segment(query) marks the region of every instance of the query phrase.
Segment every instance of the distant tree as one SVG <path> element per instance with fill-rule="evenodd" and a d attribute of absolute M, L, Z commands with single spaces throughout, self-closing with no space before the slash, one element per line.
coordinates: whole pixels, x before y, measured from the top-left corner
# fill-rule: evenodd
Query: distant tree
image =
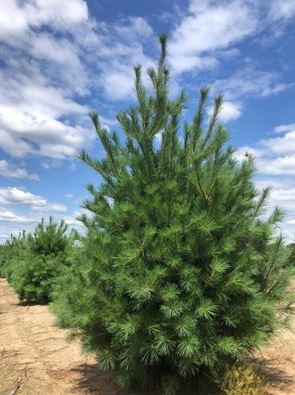
<path fill-rule="evenodd" d="M 5 242 L 4 244 L 0 245 L 0 277 L 6 277 L 9 282 L 12 275 L 11 265 L 10 264 L 13 259 L 16 259 L 24 254 L 26 250 L 27 246 L 27 236 L 25 232 L 21 232 L 18 236 L 11 235 L 10 239 Z"/>
<path fill-rule="evenodd" d="M 183 117 L 186 99 L 184 92 L 174 100 L 168 95 L 169 73 L 165 65 L 166 51 L 166 37 L 161 35 L 161 55 L 157 69 L 147 69 L 152 85 L 151 92 L 142 85 L 141 67 L 135 66 L 135 87 L 137 105 L 117 115 L 124 137 L 101 127 L 97 113 L 91 113 L 92 122 L 107 155 L 99 161 L 83 151 L 80 158 L 103 178 L 103 183 L 97 188 L 87 185 L 92 197 L 83 204 L 92 214 L 91 218 L 81 217 L 87 231 L 82 240 L 81 254 L 56 291 L 53 307 L 62 326 L 71 328 L 73 335 L 80 337 L 85 349 L 96 354 L 102 369 L 114 371 L 120 385 L 127 387 L 135 383 L 145 386 L 161 385 L 166 395 L 173 394 L 192 377 L 212 379 L 223 371 L 227 364 L 235 361 L 265 342 L 285 321 L 295 299 L 289 284 L 295 268 L 287 262 L 287 252 L 282 237 L 274 234 L 275 225 L 283 216 L 277 207 L 268 219 L 261 216 L 269 192 L 267 188 L 260 195 L 253 182 L 254 162 L 250 155 L 240 164 L 234 159 L 233 150 L 228 144 L 228 133 L 218 118 L 222 103 L 222 96 L 216 97 L 212 116 L 206 121 L 206 103 L 209 88 L 201 87 L 199 104 L 192 122 L 184 122 Z"/>
<path fill-rule="evenodd" d="M 290 252 L 289 259 L 290 263 L 294 265 L 295 267 L 295 243 L 292 243 L 288 245 L 289 251 Z"/>
<path fill-rule="evenodd" d="M 70 258 L 73 246 L 72 236 L 67 233 L 67 226 L 63 220 L 58 224 L 53 222 L 51 216 L 47 225 L 43 219 L 37 226 L 33 234 L 24 234 L 10 243 L 12 249 L 9 254 L 9 256 L 4 273 L 17 293 L 19 294 L 21 300 L 31 302 L 46 303 L 51 300 L 53 287 L 59 277 L 70 263 Z"/>

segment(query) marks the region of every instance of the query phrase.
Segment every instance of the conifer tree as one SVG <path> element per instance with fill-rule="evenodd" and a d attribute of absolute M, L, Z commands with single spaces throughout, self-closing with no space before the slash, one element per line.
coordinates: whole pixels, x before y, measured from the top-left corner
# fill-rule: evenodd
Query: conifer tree
<path fill-rule="evenodd" d="M 31 234 L 24 233 L 17 238 L 13 237 L 6 247 L 6 253 L 5 257 L 6 261 L 4 275 L 18 294 L 21 300 L 31 302 L 46 303 L 50 301 L 53 287 L 59 276 L 61 276 L 66 266 L 70 265 L 70 259 L 73 247 L 73 237 L 67 233 L 67 226 L 63 220 L 58 224 L 54 222 L 51 216 L 47 225 L 43 219 L 36 227 L 35 231 Z"/>
<path fill-rule="evenodd" d="M 290 253 L 289 255 L 289 259 L 290 263 L 294 265 L 295 267 L 295 244 L 294 242 L 290 244 L 289 243 L 288 248 Z"/>
<path fill-rule="evenodd" d="M 253 183 L 254 159 L 248 155 L 242 163 L 235 161 L 233 148 L 228 144 L 228 132 L 218 118 L 222 105 L 222 95 L 215 98 L 213 113 L 207 122 L 206 104 L 209 92 L 207 87 L 201 88 L 198 106 L 191 122 L 182 120 L 187 97 L 183 92 L 172 100 L 169 95 L 169 72 L 165 64 L 166 54 L 166 36 L 160 36 L 161 54 L 157 68 L 148 68 L 148 75 L 152 84 L 152 92 L 143 86 L 140 66 L 135 66 L 135 88 L 137 104 L 117 116 L 123 135 L 103 129 L 95 112 L 90 115 L 96 132 L 105 151 L 105 158 L 97 159 L 83 151 L 79 157 L 100 175 L 103 181 L 98 188 L 88 185 L 91 197 L 83 206 L 92 213 L 91 218 L 81 217 L 87 231 L 81 239 L 81 254 L 56 292 L 56 299 L 53 306 L 61 325 L 72 329 L 72 334 L 81 337 L 85 350 L 96 353 L 101 367 L 115 372 L 119 384 L 125 387 L 137 383 L 144 386 L 161 384 L 165 394 L 174 394 L 189 378 L 210 377 L 222 372 L 225 365 L 239 359 L 266 341 L 286 320 L 287 314 L 292 310 L 293 296 L 289 283 L 295 269 L 288 263 L 286 249 L 281 235 L 275 236 L 275 226 L 282 217 L 281 209 L 276 208 L 268 218 L 262 215 L 270 190 L 266 189 L 260 194 Z"/>
<path fill-rule="evenodd" d="M 26 252 L 28 243 L 27 242 L 27 235 L 25 231 L 24 231 L 17 236 L 11 234 L 10 239 L 5 242 L 4 244 L 0 245 L 0 277 L 5 277 L 9 281 L 11 280 L 12 272 L 11 261 L 20 259 Z"/>

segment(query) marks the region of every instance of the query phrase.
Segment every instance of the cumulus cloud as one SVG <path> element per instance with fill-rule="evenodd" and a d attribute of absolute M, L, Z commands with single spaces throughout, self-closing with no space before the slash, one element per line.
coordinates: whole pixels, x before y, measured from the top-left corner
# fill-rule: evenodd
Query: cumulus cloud
<path fill-rule="evenodd" d="M 88 11 L 87 4 L 82 0 L 67 0 L 67 2 L 61 2 L 57 0 L 28 0 L 25 2 L 20 2 L 16 0 L 7 0 L 1 4 L 0 25 L 0 39 L 6 42 L 11 43 L 13 39 L 22 39 L 27 38 L 23 35 L 28 31 L 30 27 L 36 28 L 45 24 L 49 24 L 56 29 L 62 30 L 67 29 L 74 29 L 75 25 L 85 21 L 88 17 Z"/>
<path fill-rule="evenodd" d="M 295 14 L 295 1 L 293 0 L 271 0 L 270 3 L 269 17 L 273 20 L 276 21 L 282 19 L 291 19 Z"/>
<path fill-rule="evenodd" d="M 180 79 L 183 73 L 200 71 L 200 70 L 217 68 L 222 60 L 231 56 L 239 56 L 236 46 L 247 39 L 256 37 L 261 33 L 272 26 L 273 22 L 271 15 L 271 9 L 276 6 L 282 9 L 278 16 L 279 21 L 286 23 L 286 19 L 283 14 L 290 7 L 282 4 L 277 0 L 270 2 L 261 2 L 254 0 L 232 0 L 228 1 L 222 0 L 189 0 L 188 9 L 181 12 L 175 22 L 175 27 L 169 45 L 169 61 L 175 78 Z M 239 71 L 233 71 L 231 76 L 216 80 L 212 85 L 212 93 L 217 94 L 221 92 L 225 94 L 225 101 L 223 111 L 220 115 L 223 122 L 238 118 L 242 113 L 244 99 L 251 97 L 266 97 L 280 93 L 292 86 L 292 83 L 282 82 L 280 73 L 267 70 L 258 70 L 256 64 L 251 63 L 251 59 L 247 59 L 244 67 L 240 67 Z M 264 17 L 264 24 L 259 23 Z"/>
<path fill-rule="evenodd" d="M 11 155 L 18 157 L 24 157 L 32 154 L 66 158 L 73 155 L 86 144 L 86 140 L 91 140 L 91 135 L 79 120 L 90 110 L 86 107 L 72 100 L 72 95 L 62 83 L 59 87 L 55 86 L 50 75 L 43 74 L 42 64 L 32 62 L 21 52 L 18 58 L 14 59 L 13 54 L 14 50 L 10 48 L 5 50 L 2 46 L 2 56 L 7 66 L 0 69 L 0 140 L 1 148 Z M 63 118 L 68 118 L 71 124 L 66 123 Z M 46 143 L 51 143 L 46 153 Z"/>
<path fill-rule="evenodd" d="M 48 72 L 54 73 L 66 89 L 76 92 L 81 95 L 85 95 L 90 93 L 89 86 L 89 76 L 86 68 L 82 61 L 79 47 L 77 47 L 77 43 L 70 40 L 69 38 L 63 37 L 57 40 L 56 37 L 48 33 L 40 32 L 39 34 L 35 34 L 31 42 L 31 46 L 29 49 L 30 54 L 38 61 L 46 61 Z"/>
<path fill-rule="evenodd" d="M 24 214 L 15 210 L 7 209 L 0 206 L 0 243 L 4 242 L 10 238 L 10 235 L 17 235 L 24 230 L 27 232 L 32 232 L 37 224 L 39 223 L 44 216 L 44 213 L 40 212 L 32 212 Z M 81 232 L 85 230 L 82 223 L 75 218 L 83 212 L 81 211 L 75 211 L 70 215 L 66 215 L 58 213 L 55 213 L 53 217 L 54 221 L 58 222 L 63 218 L 70 228 L 74 228 Z"/>
<path fill-rule="evenodd" d="M 129 99 L 133 97 L 134 77 L 133 66 L 137 64 L 141 64 L 145 70 L 150 66 L 155 65 L 153 59 L 144 52 L 144 45 L 148 45 L 151 38 L 154 40 L 154 35 L 151 26 L 141 17 L 130 17 L 124 20 L 119 20 L 112 25 L 103 25 L 103 33 L 98 33 L 99 43 L 99 55 L 96 66 L 99 70 L 99 83 L 109 100 L 116 100 Z"/>
<path fill-rule="evenodd" d="M 218 93 L 223 92 L 225 95 L 225 99 L 230 100 L 235 100 L 244 97 L 265 97 L 282 92 L 283 91 L 292 86 L 292 84 L 283 83 L 279 81 L 280 75 L 275 72 L 257 70 L 251 67 L 247 67 L 240 71 L 233 73 L 229 78 L 216 80 L 212 85 L 212 89 L 213 93 Z"/>
<path fill-rule="evenodd" d="M 1 10 L 0 39 L 4 45 L 0 46 L 0 55 L 4 63 L 0 71 L 0 139 L 1 147 L 12 156 L 25 157 L 33 154 L 59 159 L 70 158 L 90 140 L 92 136 L 87 129 L 90 125 L 85 123 L 85 116 L 89 111 L 90 107 L 77 101 L 77 95 L 81 97 L 93 94 L 98 91 L 109 101 L 131 99 L 134 95 L 132 65 L 141 63 L 145 69 L 155 63 L 145 50 L 154 38 L 154 32 L 151 26 L 144 18 L 135 16 L 120 18 L 109 24 L 90 18 L 86 0 L 70 0 L 61 4 L 56 0 L 27 0 L 23 2 L 7 0 Z M 257 31 L 259 12 L 259 7 L 256 2 L 236 0 L 226 1 L 203 1 L 190 0 L 188 8 L 176 22 L 171 37 L 169 46 L 170 62 L 175 73 L 180 74 L 186 71 L 216 67 L 219 59 L 236 50 L 234 46 Z M 280 83 L 276 74 L 247 69 L 227 79 L 217 80 L 213 85 L 214 90 L 226 90 L 226 100 L 222 116 L 224 120 L 235 119 L 241 115 L 242 105 L 236 101 L 243 95 L 259 95 L 264 97 L 287 89 L 287 84 Z"/>
<path fill-rule="evenodd" d="M 222 107 L 219 114 L 219 119 L 224 122 L 228 122 L 229 121 L 234 120 L 240 117 L 242 113 L 242 107 L 240 103 L 228 101 L 224 101 L 222 105 Z M 209 115 L 211 115 L 213 111 L 213 107 L 211 106 L 208 110 Z"/>
<path fill-rule="evenodd" d="M 238 149 L 235 154 L 236 160 L 243 160 L 246 153 L 250 154 L 256 158 L 256 165 L 258 172 L 256 184 L 260 189 L 267 185 L 272 186 L 272 192 L 268 207 L 272 208 L 277 205 L 283 208 L 286 214 L 286 219 L 281 225 L 282 230 L 289 240 L 294 237 L 295 231 L 295 166 L 295 136 L 294 123 L 287 125 L 279 125 L 274 128 L 274 132 L 283 134 L 283 136 L 269 138 L 261 140 L 253 146 L 245 146 Z"/>
<path fill-rule="evenodd" d="M 140 17 L 121 18 L 110 24 L 96 21 L 90 18 L 86 1 L 82 0 L 70 0 L 61 4 L 56 0 L 27 0 L 23 2 L 8 0 L 1 11 L 0 19 L 3 23 L 0 27 L 0 54 L 3 64 L 0 70 L 0 147 L 10 155 L 18 157 L 27 157 L 32 154 L 57 159 L 71 158 L 82 148 L 89 144 L 95 135 L 89 131 L 90 123 L 84 119 L 90 109 L 88 105 L 78 103 L 77 98 L 94 94 L 98 91 L 110 100 L 130 99 L 133 95 L 133 65 L 139 63 L 146 67 L 151 65 L 154 61 L 144 53 L 144 44 L 149 41 L 154 31 L 144 18 Z M 86 101 L 91 102 L 91 97 Z M 10 21 L 15 20 L 15 24 Z"/>
<path fill-rule="evenodd" d="M 15 156 L 25 156 L 31 153 L 38 153 L 44 156 L 48 156 L 54 158 L 65 158 L 74 155 L 79 148 L 84 144 L 89 133 L 87 130 L 79 126 L 74 127 L 68 126 L 58 120 L 49 117 L 40 112 L 34 110 L 30 113 L 7 106 L 0 106 L 0 141 L 3 140 L 3 145 L 7 152 Z M 19 140 L 24 144 L 19 147 L 17 143 Z"/>
<path fill-rule="evenodd" d="M 88 12 L 87 3 L 82 0 L 67 0 L 67 2 L 61 2 L 58 0 L 29 0 L 23 7 L 24 13 L 31 26 L 40 26 L 44 24 L 49 24 L 59 30 L 70 29 L 74 29 L 75 25 L 85 21 L 88 19 Z"/>
<path fill-rule="evenodd" d="M 284 132 L 295 131 L 295 123 L 291 123 L 293 124 L 283 124 L 275 127 L 274 130 L 275 132 L 279 133 Z"/>
<path fill-rule="evenodd" d="M 262 144 L 272 152 L 272 153 L 280 155 L 292 155 L 295 151 L 295 129 L 294 131 L 288 132 L 282 137 L 278 137 L 272 138 L 265 140 Z"/>
<path fill-rule="evenodd" d="M 28 23 L 24 14 L 21 9 L 19 9 L 17 2 L 14 0 L 8 0 L 1 3 L 0 24 L 0 39 L 10 42 L 21 36 L 26 30 L 28 26 Z"/>
<path fill-rule="evenodd" d="M 222 106 L 220 114 L 220 118 L 225 122 L 239 118 L 242 112 L 242 106 L 238 103 L 231 102 L 227 101 L 225 101 Z"/>
<path fill-rule="evenodd" d="M 271 137 L 268 139 L 263 139 L 256 143 L 254 147 L 247 146 L 241 147 L 236 151 L 235 155 L 238 160 L 244 159 L 246 153 L 250 154 L 256 158 L 256 164 L 258 169 L 261 174 L 289 176 L 290 175 L 295 175 L 295 131 L 285 133 L 282 137 Z M 284 130 L 286 125 L 282 125 L 274 128 L 276 130 Z"/>
<path fill-rule="evenodd" d="M 67 210 L 65 206 L 61 204 L 48 202 L 46 199 L 40 196 L 16 187 L 2 187 L 0 190 L 0 205 L 22 205 L 29 206 L 30 209 L 34 211 L 38 210 L 41 211 L 47 211 L 52 212 L 50 211 L 64 212 Z"/>
<path fill-rule="evenodd" d="M 243 1 L 236 0 L 228 2 L 222 2 L 191 0 L 189 7 L 189 12 L 181 21 L 174 31 L 172 37 L 170 45 L 170 62 L 175 72 L 178 73 L 189 71 L 196 68 L 211 67 L 216 66 L 217 59 L 211 54 L 217 50 L 225 49 L 245 38 L 256 30 L 258 21 L 253 9 Z"/>
<path fill-rule="evenodd" d="M 279 22 L 281 25 L 291 20 L 295 13 L 295 4 L 294 0 L 271 0 L 266 2 L 257 0 L 232 0 L 228 1 L 224 0 L 189 0 L 187 10 L 182 10 L 180 20 L 175 21 L 175 28 L 172 35 L 170 46 L 170 62 L 174 71 L 176 74 L 200 69 L 216 67 L 221 56 L 229 51 L 235 50 L 234 46 L 239 43 L 272 27 L 275 22 Z M 260 23 L 263 17 L 263 24 Z"/>
<path fill-rule="evenodd" d="M 39 176 L 38 175 L 34 173 L 30 174 L 25 168 L 16 167 L 11 165 L 5 160 L 0 160 L 0 174 L 5 177 L 10 178 L 30 179 L 33 180 L 39 180 Z"/>
<path fill-rule="evenodd" d="M 9 222 L 24 223 L 28 223 L 32 222 L 32 219 L 28 218 L 28 217 L 15 214 L 13 211 L 7 210 L 4 209 L 0 207 L 0 222 Z"/>

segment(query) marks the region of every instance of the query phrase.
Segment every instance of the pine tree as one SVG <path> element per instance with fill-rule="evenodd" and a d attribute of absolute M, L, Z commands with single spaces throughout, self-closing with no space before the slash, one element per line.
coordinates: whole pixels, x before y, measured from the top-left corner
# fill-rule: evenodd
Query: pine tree
<path fill-rule="evenodd" d="M 27 245 L 27 235 L 24 231 L 17 236 L 11 235 L 9 240 L 7 240 L 4 244 L 0 245 L 0 277 L 6 277 L 7 281 L 11 281 L 12 274 L 12 270 L 11 263 L 13 260 L 17 260 L 26 253 Z"/>
<path fill-rule="evenodd" d="M 169 97 L 169 73 L 166 67 L 166 36 L 160 36 L 161 54 L 157 69 L 147 69 L 152 85 L 152 92 L 143 86 L 140 66 L 135 66 L 135 88 L 137 105 L 117 115 L 124 136 L 103 129 L 95 112 L 90 115 L 96 132 L 105 151 L 105 157 L 98 160 L 83 151 L 79 157 L 100 175 L 104 182 L 97 188 L 87 185 L 91 196 L 83 205 L 93 215 L 81 218 L 87 230 L 81 241 L 81 254 L 57 291 L 53 307 L 61 325 L 72 329 L 72 334 L 81 337 L 85 350 L 96 353 L 101 367 L 115 372 L 119 384 L 125 387 L 137 383 L 143 386 L 161 384 L 165 394 L 174 394 L 189 378 L 212 377 L 222 372 L 226 365 L 241 358 L 267 340 L 286 320 L 287 313 L 292 310 L 293 297 L 289 282 L 295 270 L 288 264 L 287 253 L 282 236 L 275 236 L 275 224 L 283 218 L 281 210 L 276 208 L 269 218 L 262 216 L 270 190 L 266 189 L 260 194 L 253 183 L 254 161 L 250 155 L 240 164 L 233 158 L 234 149 L 228 145 L 228 134 L 218 117 L 222 104 L 222 96 L 216 96 L 212 116 L 206 121 L 206 103 L 209 92 L 207 87 L 201 88 L 199 103 L 191 123 L 182 120 L 187 98 L 183 91 L 175 100 Z"/>
<path fill-rule="evenodd" d="M 295 267 L 295 244 L 294 242 L 290 244 L 289 243 L 288 248 L 290 253 L 289 258 L 290 263 L 294 265 Z"/>
<path fill-rule="evenodd" d="M 13 237 L 6 247 L 6 253 L 5 257 L 6 261 L 4 274 L 22 301 L 30 302 L 47 303 L 51 300 L 53 287 L 66 268 L 70 263 L 73 247 L 73 240 L 72 235 L 67 233 L 67 226 L 63 220 L 58 224 L 54 222 L 51 216 L 47 225 L 43 219 L 36 227 L 35 231 L 31 234 L 24 233 L 17 238 Z"/>

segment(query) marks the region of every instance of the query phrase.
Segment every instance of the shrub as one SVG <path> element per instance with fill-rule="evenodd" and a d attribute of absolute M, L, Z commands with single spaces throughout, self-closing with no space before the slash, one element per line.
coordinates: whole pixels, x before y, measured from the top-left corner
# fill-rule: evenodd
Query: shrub
<path fill-rule="evenodd" d="M 295 266 L 295 243 L 292 243 L 288 245 L 289 252 L 290 252 L 289 256 L 289 260 L 292 265 Z"/>
<path fill-rule="evenodd" d="M 6 277 L 9 282 L 12 276 L 11 265 L 10 265 L 13 259 L 17 259 L 24 254 L 27 247 L 27 238 L 25 232 L 18 234 L 18 237 L 11 235 L 10 239 L 5 243 L 0 246 L 0 277 Z"/>
<path fill-rule="evenodd" d="M 227 395 L 266 395 L 270 393 L 266 389 L 267 383 L 266 379 L 263 377 L 262 373 L 255 369 L 255 366 L 251 366 L 251 364 L 242 363 L 229 367 L 221 381 L 220 386 L 221 390 Z"/>
<path fill-rule="evenodd" d="M 73 242 L 71 237 L 67 236 L 67 227 L 63 220 L 59 225 L 53 222 L 51 217 L 47 226 L 43 220 L 37 226 L 34 233 L 24 237 L 17 242 L 22 244 L 24 248 L 18 248 L 19 253 L 13 253 L 9 263 L 10 280 L 13 287 L 19 295 L 21 300 L 29 302 L 48 303 L 51 299 L 52 289 L 58 278 L 63 272 L 66 266 L 70 264 L 70 256 Z"/>
<path fill-rule="evenodd" d="M 93 214 L 90 218 L 81 217 L 87 231 L 82 240 L 81 253 L 57 290 L 53 308 L 61 325 L 70 328 L 73 336 L 80 336 L 85 350 L 96 353 L 101 367 L 115 372 L 119 384 L 125 387 L 135 383 L 151 386 L 161 383 L 165 394 L 173 394 L 191 378 L 215 377 L 216 372 L 221 375 L 227 365 L 239 359 L 271 337 L 275 330 L 285 323 L 285 313 L 289 313 L 294 297 L 288 286 L 295 271 L 287 261 L 287 252 L 281 235 L 274 236 L 275 225 L 283 216 L 277 207 L 269 218 L 261 216 L 270 189 L 259 193 L 253 184 L 254 162 L 249 154 L 241 164 L 234 159 L 234 151 L 228 144 L 228 133 L 217 117 L 222 106 L 222 96 L 217 96 L 211 118 L 206 122 L 206 101 L 209 89 L 202 87 L 196 114 L 191 122 L 184 122 L 182 118 L 186 100 L 184 93 L 172 100 L 168 94 L 169 74 L 165 65 L 166 38 L 161 36 L 162 53 L 157 69 L 150 68 L 148 72 L 153 88 L 151 93 L 141 84 L 141 67 L 135 67 L 135 88 L 138 104 L 126 111 L 119 113 L 117 118 L 124 134 L 119 135 L 102 128 L 96 113 L 90 114 L 96 131 L 107 155 L 99 161 L 83 151 L 80 156 L 82 160 L 100 174 L 104 182 L 96 189 L 92 184 L 87 187 L 92 196 L 83 206 Z"/>

